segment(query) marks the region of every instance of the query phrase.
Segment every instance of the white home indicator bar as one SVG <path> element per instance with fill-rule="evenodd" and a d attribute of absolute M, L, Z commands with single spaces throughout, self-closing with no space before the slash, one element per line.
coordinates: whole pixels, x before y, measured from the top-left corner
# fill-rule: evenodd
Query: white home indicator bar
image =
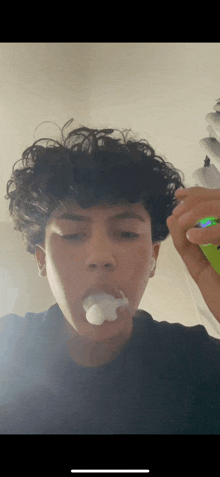
<path fill-rule="evenodd" d="M 108 473 L 113 473 L 117 472 L 124 473 L 134 473 L 132 472 L 139 473 L 148 473 L 151 471 L 147 470 L 71 470 L 71 472 L 79 472 L 86 473 L 84 472 L 101 473 L 101 472 Z"/>

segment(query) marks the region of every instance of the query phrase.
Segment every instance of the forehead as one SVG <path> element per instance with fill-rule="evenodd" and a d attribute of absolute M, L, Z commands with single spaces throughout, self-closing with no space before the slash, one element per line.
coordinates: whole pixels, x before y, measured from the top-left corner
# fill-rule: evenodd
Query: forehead
<path fill-rule="evenodd" d="M 57 208 L 53 211 L 49 218 L 48 223 L 59 217 L 66 212 L 75 213 L 93 218 L 97 216 L 103 216 L 103 219 L 107 218 L 112 215 L 122 213 L 120 212 L 130 211 L 135 212 L 141 214 L 144 219 L 146 220 L 150 217 L 144 206 L 142 201 L 134 204 L 131 204 L 125 201 L 121 202 L 117 204 L 105 204 L 105 203 L 86 208 L 86 209 L 81 208 L 72 198 L 67 198 L 61 201 Z"/>

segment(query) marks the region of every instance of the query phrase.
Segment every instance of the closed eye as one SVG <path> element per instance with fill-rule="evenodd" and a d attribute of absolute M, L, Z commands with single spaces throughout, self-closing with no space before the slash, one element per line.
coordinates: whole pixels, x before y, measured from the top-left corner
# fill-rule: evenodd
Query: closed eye
<path fill-rule="evenodd" d="M 125 237 L 128 238 L 135 238 L 139 237 L 139 234 L 137 234 L 129 232 L 121 232 L 121 234 L 128 235 L 132 235 L 132 237 Z"/>
<path fill-rule="evenodd" d="M 130 239 L 134 239 L 139 237 L 139 234 L 134 233 L 130 232 L 121 232 L 121 235 L 124 235 L 124 238 Z M 69 235 L 63 236 L 61 237 L 67 240 L 72 240 L 70 239 L 76 240 L 81 236 L 85 234 L 71 234 L 73 235 Z M 132 237 L 128 237 L 129 234 Z"/>

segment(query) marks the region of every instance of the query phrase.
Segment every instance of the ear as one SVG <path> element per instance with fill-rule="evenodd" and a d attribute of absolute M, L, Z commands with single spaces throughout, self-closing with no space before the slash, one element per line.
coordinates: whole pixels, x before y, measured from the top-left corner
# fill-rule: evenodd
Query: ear
<path fill-rule="evenodd" d="M 46 263 L 46 257 L 45 248 L 44 244 L 36 244 L 35 247 L 35 258 L 37 262 L 38 266 L 39 273 L 43 270 L 45 269 Z"/>
<path fill-rule="evenodd" d="M 153 257 L 157 260 L 159 254 L 161 243 L 162 242 L 157 242 L 153 244 Z"/>
<path fill-rule="evenodd" d="M 158 257 L 161 244 L 161 242 L 158 242 L 153 244 L 153 257 L 156 261 L 155 265 L 153 270 L 151 271 L 149 279 L 150 278 L 154 277 L 156 271 L 157 259 Z"/>

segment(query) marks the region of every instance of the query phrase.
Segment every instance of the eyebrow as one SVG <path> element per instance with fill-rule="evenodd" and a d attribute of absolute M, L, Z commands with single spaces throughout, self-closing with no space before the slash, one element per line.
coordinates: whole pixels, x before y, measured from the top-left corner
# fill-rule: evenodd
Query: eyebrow
<path fill-rule="evenodd" d="M 127 219 L 128 218 L 133 219 L 137 219 L 140 221 L 145 223 L 146 222 L 144 218 L 140 215 L 134 212 L 127 211 L 113 216 L 110 216 L 107 221 L 108 222 L 115 220 Z M 92 222 L 92 219 L 88 217 L 80 215 L 67 212 L 68 213 L 65 213 L 59 217 L 56 218 L 59 219 L 77 221 L 81 221 Z"/>

